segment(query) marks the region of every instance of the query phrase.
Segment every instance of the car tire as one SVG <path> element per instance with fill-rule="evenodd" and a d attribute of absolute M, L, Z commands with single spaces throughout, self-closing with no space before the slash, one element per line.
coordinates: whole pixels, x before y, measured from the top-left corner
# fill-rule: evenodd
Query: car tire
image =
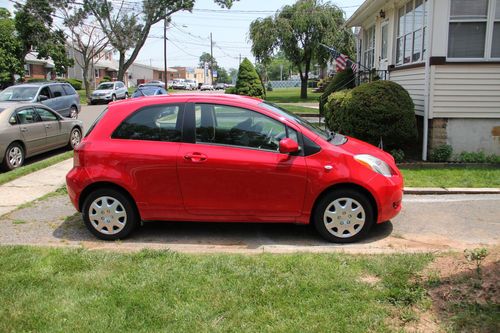
<path fill-rule="evenodd" d="M 104 240 L 116 240 L 126 238 L 136 228 L 139 223 L 139 216 L 132 201 L 125 195 L 121 192 L 110 188 L 103 188 L 91 192 L 85 199 L 82 209 L 83 220 L 86 226 L 91 233 L 98 238 Z"/>
<path fill-rule="evenodd" d="M 75 105 L 71 106 L 69 114 L 69 117 L 73 119 L 77 119 L 78 117 L 78 109 Z"/>
<path fill-rule="evenodd" d="M 82 138 L 82 134 L 81 130 L 77 127 L 74 127 L 71 131 L 68 143 L 68 147 L 69 149 L 73 149 L 80 143 Z"/>
<path fill-rule="evenodd" d="M 128 99 L 129 97 L 128 91 L 127 93 L 125 93 L 124 99 Z"/>
<path fill-rule="evenodd" d="M 1 166 L 3 170 L 9 171 L 17 168 L 23 165 L 25 160 L 25 152 L 23 146 L 18 142 L 14 142 L 9 145 L 6 150 L 5 153 L 2 164 Z"/>
<path fill-rule="evenodd" d="M 339 189 L 331 192 L 326 195 L 319 201 L 313 214 L 313 224 L 320 235 L 329 242 L 340 243 L 350 243 L 355 242 L 365 237 L 374 223 L 374 209 L 370 201 L 367 196 L 353 189 Z"/>
<path fill-rule="evenodd" d="M 116 95 L 113 94 L 112 97 L 111 101 L 116 101 Z"/>

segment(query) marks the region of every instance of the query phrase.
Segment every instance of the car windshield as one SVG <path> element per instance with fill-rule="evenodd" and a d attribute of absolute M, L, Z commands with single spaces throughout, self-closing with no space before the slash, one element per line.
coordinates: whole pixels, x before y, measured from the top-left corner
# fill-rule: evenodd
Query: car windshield
<path fill-rule="evenodd" d="M 12 86 L 7 88 L 0 93 L 0 101 L 29 101 L 34 99 L 37 93 L 39 88 L 37 87 L 16 86 Z"/>
<path fill-rule="evenodd" d="M 332 135 L 328 133 L 316 126 L 304 119 L 272 103 L 267 102 L 263 102 L 258 105 L 267 109 L 274 112 L 305 127 L 311 131 L 318 135 L 324 139 L 327 140 L 331 139 Z"/>
<path fill-rule="evenodd" d="M 112 90 L 114 86 L 114 84 L 112 83 L 101 83 L 97 88 L 97 90 Z"/>

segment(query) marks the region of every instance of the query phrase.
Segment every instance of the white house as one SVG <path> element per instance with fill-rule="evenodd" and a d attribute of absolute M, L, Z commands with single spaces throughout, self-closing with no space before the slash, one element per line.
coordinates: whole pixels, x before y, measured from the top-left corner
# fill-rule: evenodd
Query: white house
<path fill-rule="evenodd" d="M 387 78 L 400 84 L 407 89 L 415 103 L 416 114 L 423 129 L 423 157 L 427 157 L 427 150 L 442 144 L 450 144 L 455 152 L 483 150 L 490 153 L 500 154 L 500 0 L 366 0 L 347 21 L 347 26 L 360 28 L 358 36 L 359 41 L 358 58 L 365 67 L 388 72 Z"/>

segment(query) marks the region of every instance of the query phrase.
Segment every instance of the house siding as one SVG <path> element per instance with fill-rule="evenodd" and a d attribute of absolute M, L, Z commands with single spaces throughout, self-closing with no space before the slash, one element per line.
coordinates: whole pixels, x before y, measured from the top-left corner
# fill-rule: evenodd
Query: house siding
<path fill-rule="evenodd" d="M 399 84 L 407 90 L 413 100 L 415 107 L 415 113 L 418 115 L 423 116 L 424 112 L 424 105 L 425 83 L 425 67 L 420 67 L 416 68 L 395 70 L 390 73 L 390 80 L 395 82 Z"/>
<path fill-rule="evenodd" d="M 431 93 L 430 118 L 500 118 L 500 64 L 462 64 L 452 65 L 448 64 L 444 65 L 432 66 L 431 77 Z"/>

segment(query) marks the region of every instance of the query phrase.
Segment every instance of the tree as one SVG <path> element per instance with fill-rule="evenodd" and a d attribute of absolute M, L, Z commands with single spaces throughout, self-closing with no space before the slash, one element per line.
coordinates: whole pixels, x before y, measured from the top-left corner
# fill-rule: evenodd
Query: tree
<path fill-rule="evenodd" d="M 287 59 L 282 51 L 280 51 L 274 56 L 270 57 L 269 61 L 265 64 L 260 62 L 256 67 L 259 74 L 267 79 L 272 81 L 287 80 L 289 77 L 293 66 L 291 62 Z"/>
<path fill-rule="evenodd" d="M 280 50 L 299 72 L 301 83 L 301 98 L 307 98 L 307 84 L 312 60 L 316 60 L 321 65 L 325 65 L 331 56 L 328 51 L 321 44 L 335 45 L 340 52 L 352 56 L 354 52 L 354 39 L 350 31 L 343 28 L 344 20 L 344 12 L 338 7 L 328 2 L 324 3 L 320 0 L 299 0 L 294 5 L 284 6 L 278 13 L 273 16 L 253 21 L 250 26 L 250 38 L 252 42 L 252 51 L 258 61 L 268 65 L 274 53 Z"/>
<path fill-rule="evenodd" d="M 191 11 L 196 0 L 144 0 L 141 2 L 134 3 L 129 0 L 83 0 L 86 9 L 90 10 L 104 33 L 108 38 L 111 45 L 115 48 L 119 55 L 119 61 L 118 80 L 123 80 L 125 72 L 134 62 L 147 39 L 152 26 L 164 19 L 170 20 L 170 16 L 176 12 L 186 10 Z M 219 6 L 230 8 L 233 2 L 239 0 L 214 0 Z M 125 53 L 131 50 L 130 56 Z"/>
<path fill-rule="evenodd" d="M 71 46 L 78 54 L 75 58 L 76 62 L 82 69 L 83 82 L 87 97 L 90 101 L 91 88 L 89 78 L 93 76 L 91 72 L 94 63 L 103 57 L 104 53 L 109 41 L 105 34 L 104 35 L 95 22 L 88 19 L 88 12 L 81 8 L 66 7 L 62 10 L 64 18 L 64 23 L 71 33 Z"/>
<path fill-rule="evenodd" d="M 15 23 L 8 10 L 0 7 L 0 85 L 10 85 L 14 83 L 14 75 L 17 74 L 21 76 L 23 73 L 23 63 L 18 56 L 21 52 L 21 44 L 16 35 L 15 27 Z"/>
<path fill-rule="evenodd" d="M 217 77 L 217 83 L 230 83 L 232 82 L 232 78 L 229 75 L 226 69 L 222 68 L 223 67 L 218 67 L 217 72 L 218 76 Z"/>
<path fill-rule="evenodd" d="M 214 70 L 216 70 L 218 67 L 217 60 L 216 62 L 215 57 L 212 57 L 210 53 L 204 52 L 203 52 L 199 59 L 199 66 L 200 68 L 204 68 L 205 63 L 207 63 L 210 69 L 211 64 L 213 63 Z"/>
<path fill-rule="evenodd" d="M 239 69 L 238 76 L 235 88 L 235 93 L 239 95 L 245 95 L 250 96 L 259 97 L 263 98 L 265 94 L 261 80 L 252 63 L 246 58 L 245 58 L 240 65 Z"/>
<path fill-rule="evenodd" d="M 23 62 L 27 54 L 33 50 L 37 50 L 39 59 L 46 59 L 50 57 L 54 62 L 56 72 L 60 74 L 65 73 L 69 67 L 73 65 L 72 59 L 68 58 L 66 54 L 66 36 L 62 30 L 54 28 L 52 17 L 57 7 L 64 6 L 66 2 L 63 0 L 26 0 L 25 4 L 17 3 L 15 5 L 16 10 L 15 17 L 15 27 L 17 32 L 17 36 L 21 43 L 21 48 L 18 54 L 20 60 Z"/>

